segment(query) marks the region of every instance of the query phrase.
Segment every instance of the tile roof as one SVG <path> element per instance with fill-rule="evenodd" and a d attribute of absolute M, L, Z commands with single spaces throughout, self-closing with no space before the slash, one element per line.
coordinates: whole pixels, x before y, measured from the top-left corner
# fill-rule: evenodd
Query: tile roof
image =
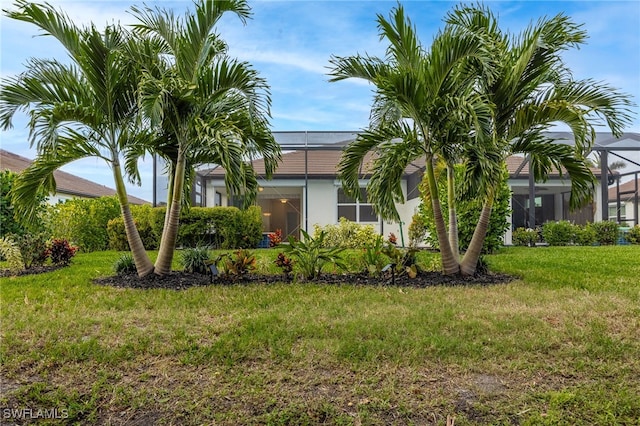
<path fill-rule="evenodd" d="M 620 197 L 621 201 L 629 201 L 635 198 L 635 193 L 637 187 L 640 191 L 640 177 L 636 181 L 632 180 L 624 183 L 621 183 L 618 188 L 614 185 L 609 187 L 608 194 L 608 198 L 611 202 L 617 200 L 617 191 L 626 194 L 621 194 Z"/>
<path fill-rule="evenodd" d="M 115 190 L 110 188 L 60 170 L 56 170 L 54 174 L 57 189 L 57 193 L 87 198 L 94 198 L 104 196 L 112 196 L 116 194 Z M 0 149 L 0 169 L 7 170 L 18 173 L 25 169 L 33 162 L 29 159 L 13 153 Z M 130 204 L 148 204 L 149 202 L 134 196 L 128 195 Z"/>

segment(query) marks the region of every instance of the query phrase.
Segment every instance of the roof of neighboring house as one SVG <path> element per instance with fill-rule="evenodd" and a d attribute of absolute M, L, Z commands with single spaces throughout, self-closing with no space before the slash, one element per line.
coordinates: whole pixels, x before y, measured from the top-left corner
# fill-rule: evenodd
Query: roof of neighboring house
<path fill-rule="evenodd" d="M 609 187 L 608 193 L 608 197 L 609 201 L 614 201 L 618 199 L 618 191 L 623 194 L 620 194 L 620 200 L 624 202 L 634 199 L 637 190 L 640 190 L 640 178 L 620 184 L 618 188 L 615 184 Z"/>
<path fill-rule="evenodd" d="M 116 191 L 108 187 L 71 174 L 60 170 L 54 171 L 54 176 L 56 183 L 56 192 L 58 193 L 87 198 L 95 198 L 103 196 L 111 196 L 116 195 Z M 33 162 L 29 159 L 13 153 L 0 149 L 0 169 L 7 170 L 18 173 L 24 170 Z M 148 204 L 148 201 L 129 195 L 128 197 L 130 204 Z"/>

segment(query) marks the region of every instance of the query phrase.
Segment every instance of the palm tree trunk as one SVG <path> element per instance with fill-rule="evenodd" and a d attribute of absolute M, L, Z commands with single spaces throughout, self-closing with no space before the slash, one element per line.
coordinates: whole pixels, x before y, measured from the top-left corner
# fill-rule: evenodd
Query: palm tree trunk
<path fill-rule="evenodd" d="M 433 211 L 437 237 L 440 248 L 443 271 L 444 275 L 453 275 L 459 273 L 459 264 L 451 249 L 444 220 L 440 203 L 434 171 L 432 157 L 428 156 L 426 160 L 426 169 L 427 181 L 429 188 Z"/>
<path fill-rule="evenodd" d="M 148 275 L 153 272 L 154 267 L 145 249 L 134 221 L 129 205 L 128 198 L 120 166 L 118 162 L 113 162 L 113 168 L 114 178 L 116 186 L 116 190 L 121 209 L 127 239 L 136 268 L 139 277 L 143 277 Z"/>
<path fill-rule="evenodd" d="M 449 241 L 452 253 L 458 262 L 459 260 L 459 242 L 457 220 L 457 215 L 455 205 L 455 171 L 453 165 L 447 165 L 448 206 L 449 216 Z"/>
<path fill-rule="evenodd" d="M 174 172 L 173 186 L 171 204 L 167 211 L 168 216 L 160 245 L 158 256 L 155 266 L 155 273 L 161 276 L 170 272 L 179 228 L 179 220 L 182 201 L 181 199 L 183 191 L 184 180 L 186 164 L 186 157 L 180 148 Z"/>
<path fill-rule="evenodd" d="M 468 249 L 465 254 L 460 265 L 461 274 L 469 276 L 475 273 L 477 265 L 483 246 L 485 237 L 488 230 L 492 207 L 494 200 L 494 195 L 492 192 L 487 198 L 484 204 L 477 224 Z"/>
<path fill-rule="evenodd" d="M 169 166 L 168 175 L 167 198 L 164 222 L 163 224 L 162 233 L 160 241 L 163 241 L 165 238 L 165 233 L 168 227 L 169 220 L 172 202 L 173 192 L 173 187 L 175 167 L 172 163 Z"/>

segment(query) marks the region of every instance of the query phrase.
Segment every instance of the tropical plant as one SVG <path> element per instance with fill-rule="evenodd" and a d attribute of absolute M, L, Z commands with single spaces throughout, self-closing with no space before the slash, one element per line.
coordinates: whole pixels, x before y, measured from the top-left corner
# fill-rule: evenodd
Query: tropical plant
<path fill-rule="evenodd" d="M 283 253 L 281 251 L 277 256 L 276 260 L 274 261 L 275 265 L 281 269 L 286 279 L 288 280 L 293 269 L 293 261 Z"/>
<path fill-rule="evenodd" d="M 136 269 L 135 264 L 133 258 L 130 253 L 124 253 L 114 262 L 113 267 L 113 271 L 118 275 L 122 275 L 126 274 L 135 273 Z"/>
<path fill-rule="evenodd" d="M 481 149 L 470 145 L 466 164 L 469 176 L 478 177 L 467 181 L 472 184 L 481 183 L 487 195 L 474 236 L 460 266 L 463 274 L 472 273 L 476 267 L 493 205 L 497 182 L 490 177 L 483 165 L 488 157 L 499 158 L 503 165 L 507 157 L 515 153 L 523 153 L 529 161 L 529 169 L 536 181 L 545 181 L 551 173 L 561 171 L 571 179 L 570 208 L 579 208 L 593 197 L 595 179 L 590 169 L 587 157 L 595 140 L 595 126 L 605 122 L 615 136 L 619 136 L 631 121 L 631 98 L 605 83 L 589 79 L 574 80 L 562 57 L 565 51 L 583 44 L 587 36 L 585 31 L 564 14 L 540 19 L 517 35 L 511 35 L 500 30 L 497 19 L 487 7 L 459 5 L 447 17 L 447 24 L 455 29 L 476 34 L 494 61 L 493 73 L 480 76 L 476 83 L 479 92 L 491 105 L 493 110 L 491 126 L 476 129 L 487 133 L 483 139 L 493 141 Z M 573 144 L 562 144 L 543 132 L 563 122 L 573 133 Z"/>
<path fill-rule="evenodd" d="M 321 232 L 325 232 L 325 236 L 323 240 L 326 247 L 355 248 L 359 249 L 368 245 L 374 244 L 380 236 L 375 230 L 373 226 L 369 224 L 362 224 L 350 221 L 342 216 L 337 224 L 328 224 L 324 226 L 314 225 L 314 238 L 317 238 Z"/>
<path fill-rule="evenodd" d="M 208 270 L 208 265 L 210 258 L 209 249 L 205 246 L 199 246 L 199 247 L 183 249 L 180 253 L 180 262 L 185 272 L 194 273 L 207 274 Z"/>
<path fill-rule="evenodd" d="M 429 51 L 422 47 L 410 22 L 405 16 L 401 6 L 396 6 L 389 21 L 378 15 L 378 23 L 381 37 L 390 41 L 385 60 L 366 56 L 332 57 L 332 81 L 350 78 L 364 78 L 376 87 L 369 128 L 345 149 L 339 167 L 344 189 L 356 198 L 361 168 L 366 154 L 373 149 L 378 156 L 374 161 L 368 191 L 378 213 L 384 218 L 398 218 L 394 203 L 404 201 L 400 183 L 406 164 L 420 157 L 425 159 L 425 175 L 445 274 L 473 274 L 477 267 L 502 171 L 507 157 L 514 153 L 526 153 L 535 180 L 544 180 L 553 170 L 567 172 L 572 184 L 570 207 L 578 207 L 592 196 L 594 179 L 585 159 L 594 141 L 594 119 L 602 118 L 615 135 L 619 135 L 631 118 L 629 97 L 604 84 L 590 80 L 574 81 L 561 57 L 563 51 L 581 44 L 587 34 L 564 15 L 542 19 L 516 36 L 503 33 L 489 10 L 481 6 L 458 6 L 448 15 L 446 28 L 437 34 Z M 446 164 L 448 199 L 456 200 L 454 166 L 458 162 L 465 166 L 463 194 L 480 194 L 485 200 L 469 246 L 463 257 L 459 259 L 456 205 L 449 202 L 449 225 L 447 230 L 438 192 L 434 166 L 441 160 Z M 574 146 L 556 143 L 542 132 L 558 122 L 566 123 L 574 133 Z"/>
<path fill-rule="evenodd" d="M 306 231 L 300 230 L 304 238 L 297 242 L 293 237 L 289 236 L 289 245 L 283 247 L 284 253 L 289 255 L 294 260 L 304 279 L 308 280 L 312 280 L 320 276 L 324 267 L 328 265 L 333 265 L 342 268 L 347 268 L 343 260 L 340 255 L 345 249 L 334 247 L 326 247 L 324 240 L 327 235 L 326 231 L 321 230 L 315 237 L 310 236 Z"/>
<path fill-rule="evenodd" d="M 0 172 L 0 237 L 10 234 L 14 235 L 29 232 L 33 232 L 37 233 L 42 231 L 42 221 L 36 221 L 36 223 L 24 224 L 15 215 L 12 199 L 12 190 L 17 174 L 8 170 L 4 170 Z M 35 204 L 36 216 L 41 217 L 44 213 L 46 209 L 45 197 L 43 191 L 39 191 L 36 197 Z"/>
<path fill-rule="evenodd" d="M 140 74 L 136 61 L 131 61 L 127 51 L 135 44 L 129 33 L 118 25 L 108 25 L 101 33 L 95 26 L 79 27 L 64 13 L 47 4 L 38 4 L 17 0 L 14 10 L 4 11 L 10 18 L 34 24 L 42 33 L 58 40 L 69 55 L 70 63 L 55 60 L 30 59 L 23 74 L 3 80 L 0 96 L 0 126 L 5 129 L 11 127 L 13 116 L 19 109 L 30 113 L 31 144 L 36 146 L 38 154 L 32 165 L 22 172 L 13 190 L 14 206 L 24 221 L 34 223 L 37 219 L 38 194 L 41 187 L 51 193 L 55 188 L 53 172 L 68 163 L 87 157 L 96 157 L 105 161 L 112 171 L 118 199 L 125 224 L 125 228 L 139 275 L 143 276 L 151 272 L 153 267 L 135 227 L 129 206 L 123 174 L 123 157 L 126 174 L 132 182 L 140 183 L 136 164 L 137 156 L 130 156 L 130 148 L 150 138 L 151 134 L 139 119 L 136 96 Z"/>
<path fill-rule="evenodd" d="M 276 229 L 276 231 L 268 234 L 269 242 L 269 247 L 273 247 L 277 246 L 281 244 L 283 240 L 282 230 L 280 229 Z"/>
<path fill-rule="evenodd" d="M 9 236 L 19 248 L 24 266 L 25 269 L 29 269 L 33 266 L 41 266 L 46 262 L 49 256 L 49 251 L 46 234 L 41 233 L 27 233 L 23 234 L 17 234 Z"/>
<path fill-rule="evenodd" d="M 256 256 L 250 251 L 245 249 L 235 250 L 232 254 L 224 254 L 218 257 L 216 263 L 222 261 L 222 266 L 225 273 L 232 276 L 239 277 L 245 275 L 256 268 Z"/>
<path fill-rule="evenodd" d="M 16 243 L 9 237 L 5 236 L 6 237 L 0 237 L 0 255 L 6 262 L 6 266 L 8 270 L 12 273 L 16 273 L 24 269 L 25 267 L 21 254 L 20 249 Z"/>
<path fill-rule="evenodd" d="M 384 241 L 381 235 L 377 237 L 372 244 L 365 245 L 362 256 L 362 261 L 365 269 L 371 276 L 375 276 L 379 275 L 386 264 L 388 259 L 383 252 L 384 246 Z"/>
<path fill-rule="evenodd" d="M 597 235 L 591 224 L 583 225 L 574 225 L 574 233 L 573 240 L 575 244 L 583 246 L 590 246 L 594 244 L 597 240 Z"/>
<path fill-rule="evenodd" d="M 227 12 L 233 13 L 244 23 L 251 13 L 246 0 L 215 1 L 205 0 L 196 3 L 196 12 L 187 12 L 182 18 L 174 16 L 171 10 L 132 7 L 132 11 L 139 21 L 133 26 L 136 33 L 146 38 L 151 45 L 161 46 L 163 52 L 146 68 L 142 82 L 139 101 L 148 119 L 161 136 L 150 149 L 166 160 L 170 177 L 165 223 L 154 273 L 161 275 L 169 272 L 177 239 L 179 219 L 185 192 L 194 166 L 200 163 L 217 163 L 226 169 L 225 180 L 229 193 L 243 194 L 247 206 L 254 200 L 258 185 L 254 172 L 246 160 L 259 156 L 264 160 L 266 176 L 270 177 L 280 157 L 280 149 L 270 133 L 268 120 L 270 103 L 268 84 L 246 63 L 231 59 L 226 54 L 226 45 L 214 29 L 220 18 Z"/>
<path fill-rule="evenodd" d="M 77 247 L 71 246 L 67 240 L 63 239 L 53 239 L 50 243 L 48 251 L 50 259 L 52 264 L 58 266 L 68 266 L 70 263 L 72 258 L 76 255 Z"/>
<path fill-rule="evenodd" d="M 477 139 L 485 134 L 479 131 L 471 132 L 472 126 L 483 127 L 489 122 L 490 112 L 488 105 L 474 90 L 474 82 L 479 74 L 491 71 L 489 60 L 483 47 L 474 34 L 467 32 L 454 32 L 448 27 L 438 33 L 429 50 L 423 47 L 417 37 L 415 29 L 405 14 L 403 6 L 399 5 L 392 10 L 389 21 L 379 14 L 377 19 L 380 37 L 390 42 L 384 59 L 367 56 L 332 57 L 331 81 L 353 78 L 362 78 L 373 84 L 376 89 L 370 124 L 344 151 L 338 167 L 345 191 L 354 198 L 360 198 L 359 183 L 363 163 L 370 150 L 376 153 L 368 186 L 369 197 L 377 213 L 385 219 L 399 220 L 395 202 L 405 202 L 400 181 L 409 162 L 423 158 L 426 166 L 425 174 L 427 179 L 441 253 L 444 273 L 453 274 L 460 272 L 458 251 L 455 204 L 451 202 L 449 208 L 450 225 L 448 234 L 445 224 L 434 172 L 435 160 L 442 159 L 450 170 L 450 198 L 455 199 L 453 192 L 453 166 L 460 160 L 464 147 L 472 142 L 481 145 L 485 142 Z M 490 158 L 486 157 L 483 165 L 491 166 Z"/>

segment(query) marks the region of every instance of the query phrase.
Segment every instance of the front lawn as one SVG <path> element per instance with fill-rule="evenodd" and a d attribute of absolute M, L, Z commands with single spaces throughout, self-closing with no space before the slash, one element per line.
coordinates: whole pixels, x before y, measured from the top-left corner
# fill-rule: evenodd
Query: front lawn
<path fill-rule="evenodd" d="M 604 247 L 510 248 L 486 258 L 492 270 L 523 277 L 506 285 L 414 288 L 287 284 L 192 287 L 184 291 L 120 289 L 92 284 L 91 279 L 111 274 L 111 264 L 120 255 L 110 252 L 77 255 L 71 266 L 44 275 L 2 279 L 1 405 L 23 414 L 56 414 L 60 423 L 99 424 L 443 424 L 455 417 L 455 425 L 478 424 L 640 424 L 640 246 Z M 2 411 L 3 423 L 10 412 Z"/>

